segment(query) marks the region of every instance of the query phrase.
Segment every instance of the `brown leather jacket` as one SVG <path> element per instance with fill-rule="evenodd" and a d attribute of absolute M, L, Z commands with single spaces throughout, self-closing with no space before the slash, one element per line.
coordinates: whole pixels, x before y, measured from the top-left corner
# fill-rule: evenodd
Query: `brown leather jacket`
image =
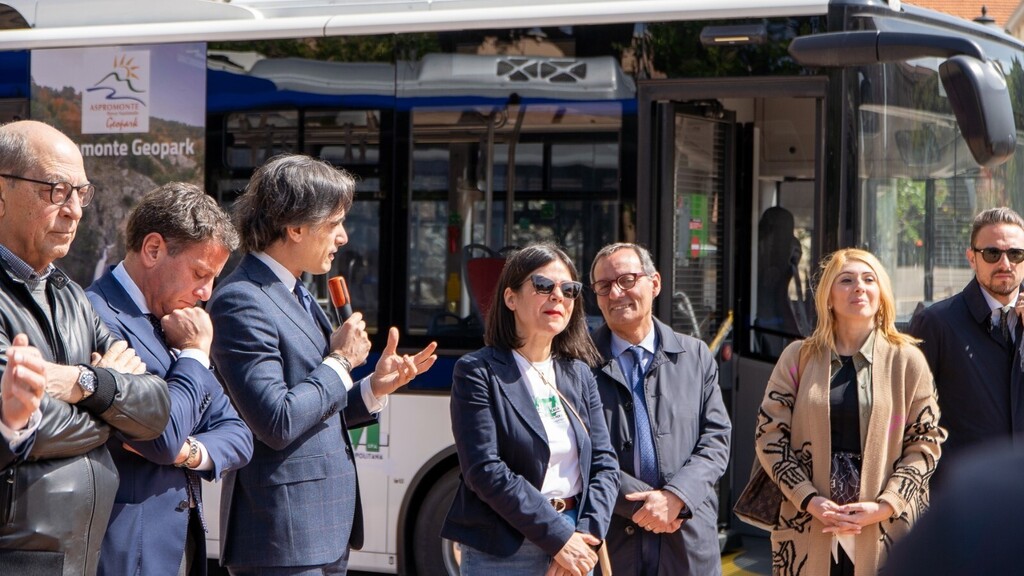
<path fill-rule="evenodd" d="M 165 382 L 151 374 L 130 375 L 95 367 L 97 391 L 87 399 L 73 405 L 45 396 L 41 405 L 42 419 L 37 431 L 15 454 L 4 441 L 0 443 L 0 538 L 0 574 L 31 573 L 61 574 L 65 576 L 95 574 L 99 550 L 111 511 L 118 482 L 116 469 L 104 444 L 112 433 L 128 438 L 144 440 L 157 437 L 167 424 L 170 403 Z M 116 340 L 93 310 L 82 289 L 58 269 L 48 278 L 46 290 L 51 310 L 43 311 L 25 286 L 0 265 L 0 350 L 5 349 L 16 334 L 25 332 L 31 345 L 38 347 L 46 360 L 63 365 L 89 365 L 92 351 L 103 352 Z M 7 367 L 0 362 L 0 373 Z"/>

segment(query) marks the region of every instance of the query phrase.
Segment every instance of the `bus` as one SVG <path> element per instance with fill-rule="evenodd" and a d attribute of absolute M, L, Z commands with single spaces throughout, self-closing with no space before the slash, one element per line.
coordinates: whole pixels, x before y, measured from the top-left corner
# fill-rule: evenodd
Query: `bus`
<path fill-rule="evenodd" d="M 1024 209 L 1024 161 L 1016 155 L 1024 122 L 1024 44 L 997 29 L 889 0 L 726 0 L 713 4 L 684 0 L 519 0 L 395 0 L 391 1 L 235 0 L 231 2 L 126 0 L 9 1 L 0 5 L 1 117 L 30 117 L 34 111 L 27 63 L 49 49 L 200 43 L 205 57 L 206 103 L 201 180 L 210 194 L 229 207 L 257 166 L 276 153 L 301 152 L 322 158 L 358 176 L 357 199 L 346 221 L 350 239 L 333 264 L 374 333 L 374 350 L 382 350 L 387 326 L 398 326 L 408 350 L 438 341 L 440 358 L 432 370 L 392 396 L 377 425 L 354 432 L 365 523 L 365 546 L 350 557 L 353 570 L 420 575 L 458 574 L 458 547 L 438 536 L 460 474 L 447 410 L 452 368 L 459 356 L 481 346 L 488 279 L 506 251 L 533 241 L 557 241 L 586 272 L 598 248 L 612 241 L 635 241 L 650 247 L 664 281 L 655 313 L 677 330 L 709 342 L 719 361 L 721 387 L 734 424 L 731 464 L 719 487 L 721 534 L 755 534 L 729 513 L 752 465 L 755 412 L 781 348 L 812 330 L 815 263 L 834 249 L 858 245 L 875 253 L 893 277 L 899 323 L 906 323 L 917 308 L 960 291 L 972 275 L 963 255 L 973 214 L 992 205 Z M 218 551 L 217 514 L 209 514 L 208 550 Z M 602 321 L 592 292 L 583 299 L 590 324 Z M 330 307 L 325 278 L 313 278 L 321 303 Z M 206 510 L 216 510 L 216 484 L 206 490 Z"/>

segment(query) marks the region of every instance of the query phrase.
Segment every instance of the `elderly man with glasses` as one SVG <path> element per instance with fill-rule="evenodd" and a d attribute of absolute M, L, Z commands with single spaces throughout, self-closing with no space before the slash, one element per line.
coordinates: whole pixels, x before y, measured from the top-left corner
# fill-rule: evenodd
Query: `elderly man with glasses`
<path fill-rule="evenodd" d="M 1022 326 L 1015 311 L 1024 274 L 1024 221 L 1018 213 L 1006 206 L 981 211 L 974 219 L 965 257 L 976 274 L 961 292 L 916 313 L 911 322 L 908 332 L 922 340 L 921 346 L 934 376 L 943 426 L 948 430 L 948 438 L 942 448 L 942 461 L 932 480 L 933 487 L 939 483 L 950 466 L 985 441 L 1000 439 L 1007 440 L 1024 432 L 1024 394 L 1021 390 L 1021 362 Z"/>
<path fill-rule="evenodd" d="M 661 291 L 661 279 L 647 250 L 635 244 L 620 243 L 603 247 L 595 257 L 591 271 L 592 286 L 605 322 L 592 336 L 605 361 L 595 372 L 612 443 L 620 463 L 621 484 L 607 538 L 615 576 L 721 575 L 717 527 L 718 501 L 714 485 L 724 473 L 729 459 L 731 425 L 719 389 L 717 364 L 708 347 L 700 340 L 674 332 L 671 328 L 653 317 L 653 301 Z"/>
<path fill-rule="evenodd" d="M 100 548 L 118 485 L 118 476 L 105 443 L 113 434 L 125 440 L 147 440 L 159 436 L 168 420 L 169 402 L 165 381 L 145 373 L 146 367 L 126 343 L 113 337 L 91 306 L 82 289 L 52 263 L 67 254 L 86 206 L 94 195 L 94 186 L 88 182 L 78 147 L 60 131 L 39 122 L 25 121 L 0 126 L 0 352 L 8 350 L 0 364 L 0 436 L 0 463 L 5 464 L 0 483 L 0 574 L 95 575 Z"/>

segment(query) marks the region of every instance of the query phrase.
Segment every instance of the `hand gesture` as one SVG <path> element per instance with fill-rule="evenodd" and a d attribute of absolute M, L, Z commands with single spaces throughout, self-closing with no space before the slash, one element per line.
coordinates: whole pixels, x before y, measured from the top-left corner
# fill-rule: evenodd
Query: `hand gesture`
<path fill-rule="evenodd" d="M 642 504 L 632 517 L 632 521 L 646 530 L 658 534 L 675 532 L 683 524 L 679 516 L 684 504 L 682 500 L 672 492 L 665 490 L 651 490 L 642 492 L 632 493 L 625 496 L 626 500 L 642 502 Z"/>
<path fill-rule="evenodd" d="M 856 525 L 861 528 L 880 522 L 892 516 L 894 511 L 890 504 L 883 502 L 870 502 L 857 502 L 839 506 L 824 513 L 825 517 L 839 519 L 844 523 Z M 837 533 L 845 533 L 840 530 L 830 530 L 826 528 L 826 532 L 833 531 Z M 848 533 L 860 533 L 858 531 Z"/>
<path fill-rule="evenodd" d="M 45 389 L 46 379 L 45 364 L 38 349 L 28 345 L 28 337 L 24 334 L 17 334 L 6 352 L 6 368 L 0 381 L 0 418 L 6 426 L 15 431 L 25 428 L 31 416 L 39 407 Z"/>
<path fill-rule="evenodd" d="M 585 576 L 597 565 L 598 557 L 593 547 L 601 544 L 601 540 L 591 534 L 575 532 L 561 550 L 556 554 L 547 574 L 566 574 L 574 576 Z"/>
<path fill-rule="evenodd" d="M 165 338 L 165 342 L 168 346 L 179 350 L 190 349 L 199 349 L 209 356 L 213 338 L 213 329 L 212 322 L 207 312 L 199 307 L 187 307 L 175 310 L 161 319 L 161 325 Z"/>
<path fill-rule="evenodd" d="M 125 374 L 142 374 L 146 372 L 146 364 L 138 357 L 133 349 L 129 347 L 126 341 L 115 341 L 105 353 L 101 355 L 96 352 L 92 352 L 92 357 L 91 364 L 96 367 L 107 368 Z"/>
<path fill-rule="evenodd" d="M 366 331 L 366 324 L 360 311 L 356 312 L 332 333 L 330 340 L 330 346 L 332 351 L 337 353 L 347 359 L 353 368 L 364 364 L 369 353 L 371 344 Z"/>
<path fill-rule="evenodd" d="M 436 362 L 437 356 L 433 354 L 437 346 L 436 342 L 432 342 L 418 353 L 413 356 L 397 354 L 397 347 L 399 339 L 399 330 L 395 327 L 390 327 L 388 335 L 388 341 L 371 377 L 370 384 L 375 397 L 381 398 L 393 392 L 406 384 L 418 375 L 427 371 Z"/>
<path fill-rule="evenodd" d="M 839 512 L 843 507 L 827 498 L 820 496 L 814 496 L 807 506 L 807 511 L 826 526 L 822 531 L 826 533 L 845 534 L 859 534 L 861 530 L 861 526 L 849 520 L 845 514 Z"/>

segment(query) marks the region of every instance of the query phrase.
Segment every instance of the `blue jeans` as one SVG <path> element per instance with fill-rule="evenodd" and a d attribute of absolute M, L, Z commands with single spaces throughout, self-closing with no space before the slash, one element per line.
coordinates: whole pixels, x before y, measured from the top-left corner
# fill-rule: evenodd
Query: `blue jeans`
<path fill-rule="evenodd" d="M 508 557 L 501 557 L 489 554 L 466 545 L 461 545 L 461 559 L 460 572 L 461 576 L 542 576 L 547 570 L 552 560 L 543 550 L 525 538 L 523 544 L 515 553 Z M 577 510 L 572 510 L 561 513 L 561 518 L 574 527 L 577 520 Z"/>

